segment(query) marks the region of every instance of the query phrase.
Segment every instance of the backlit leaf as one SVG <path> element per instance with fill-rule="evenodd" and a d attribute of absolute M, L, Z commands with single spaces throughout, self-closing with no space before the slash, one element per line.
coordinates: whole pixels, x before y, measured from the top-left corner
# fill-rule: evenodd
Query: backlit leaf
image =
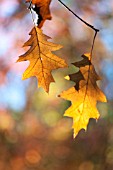
<path fill-rule="evenodd" d="M 100 78 L 97 74 L 90 60 L 90 54 L 85 54 L 87 55 L 82 55 L 83 60 L 73 63 L 76 67 L 79 67 L 79 71 L 76 73 L 69 75 L 71 81 L 73 81 L 76 83 L 75 86 L 61 93 L 60 96 L 61 97 L 72 102 L 72 105 L 66 110 L 64 115 L 73 118 L 73 122 L 74 136 L 75 137 L 81 129 L 87 129 L 87 126 L 90 118 L 98 119 L 99 117 L 99 113 L 96 107 L 97 101 L 106 102 L 106 98 L 102 91 L 101 91 L 97 85 L 96 81 L 99 80 L 100 80 Z"/>
<path fill-rule="evenodd" d="M 56 51 L 63 47 L 60 45 L 55 44 L 51 42 L 46 41 L 49 37 L 43 34 L 42 31 L 43 30 L 38 29 L 40 28 L 34 27 L 30 33 L 31 37 L 30 38 L 24 45 L 25 46 L 30 46 L 30 48 L 25 54 L 21 55 L 17 61 L 19 62 L 29 60 L 30 62 L 30 64 L 26 70 L 23 75 L 23 79 L 26 79 L 32 76 L 36 76 L 38 80 L 38 87 L 43 87 L 47 93 L 48 91 L 49 93 L 49 86 L 51 82 L 54 82 L 53 75 L 52 77 L 51 71 L 55 69 L 67 67 L 67 65 L 65 61 L 54 54 L 50 52 L 52 51 Z"/>

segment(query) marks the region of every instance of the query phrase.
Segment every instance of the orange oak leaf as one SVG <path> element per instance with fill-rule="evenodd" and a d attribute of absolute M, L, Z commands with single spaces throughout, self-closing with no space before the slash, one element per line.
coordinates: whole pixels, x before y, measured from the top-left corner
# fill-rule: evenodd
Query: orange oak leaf
<path fill-rule="evenodd" d="M 79 67 L 79 71 L 76 73 L 69 75 L 71 81 L 73 81 L 76 83 L 75 86 L 61 93 L 60 96 L 61 97 L 72 102 L 72 105 L 66 110 L 64 115 L 73 118 L 73 122 L 74 136 L 75 137 L 81 129 L 87 129 L 87 126 L 90 118 L 98 119 L 99 117 L 99 113 L 96 107 L 97 101 L 106 102 L 106 98 L 102 91 L 101 91 L 97 85 L 96 81 L 99 80 L 100 80 L 100 78 L 97 74 L 90 60 L 90 54 L 84 54 L 86 55 L 82 55 L 83 60 L 73 63 L 76 67 Z"/>
<path fill-rule="evenodd" d="M 32 4 L 36 6 L 33 8 L 34 10 L 38 15 L 38 23 L 37 23 L 39 28 L 40 28 L 44 25 L 42 24 L 46 21 L 45 20 L 49 19 L 47 20 L 51 20 L 52 17 L 51 16 L 49 7 L 51 2 L 51 0 L 32 0 Z M 26 2 L 30 2 L 30 0 L 26 0 Z"/>
<path fill-rule="evenodd" d="M 29 60 L 30 62 L 30 64 L 26 70 L 23 75 L 23 79 L 26 79 L 32 76 L 36 76 L 38 80 L 38 87 L 43 87 L 47 93 L 48 91 L 49 93 L 49 86 L 51 82 L 54 82 L 53 75 L 52 77 L 51 71 L 58 68 L 62 68 L 67 67 L 66 61 L 62 59 L 55 55 L 56 54 L 51 53 L 51 51 L 55 51 L 60 49 L 62 46 L 57 44 L 51 43 L 53 42 L 48 42 L 47 40 L 49 37 L 43 34 L 41 30 L 39 28 L 35 27 L 31 30 L 30 35 L 31 35 L 30 39 L 24 44 L 24 48 L 26 46 L 30 46 L 30 48 L 25 54 L 21 55 L 17 61 L 18 62 Z"/>

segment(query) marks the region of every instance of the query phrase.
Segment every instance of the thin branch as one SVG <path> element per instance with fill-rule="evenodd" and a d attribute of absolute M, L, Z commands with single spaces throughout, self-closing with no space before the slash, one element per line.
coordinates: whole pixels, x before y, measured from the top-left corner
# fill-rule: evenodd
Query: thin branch
<path fill-rule="evenodd" d="M 97 29 L 92 25 L 91 25 L 85 21 L 81 18 L 75 13 L 66 5 L 60 0 L 58 0 L 65 8 L 69 10 L 72 14 L 86 25 L 92 29 L 96 31 L 94 32 L 99 32 L 99 29 Z"/>
<path fill-rule="evenodd" d="M 92 55 L 94 47 L 95 40 L 97 35 L 97 31 L 95 31 L 95 32 L 92 44 L 90 56 L 90 61 L 92 59 Z"/>

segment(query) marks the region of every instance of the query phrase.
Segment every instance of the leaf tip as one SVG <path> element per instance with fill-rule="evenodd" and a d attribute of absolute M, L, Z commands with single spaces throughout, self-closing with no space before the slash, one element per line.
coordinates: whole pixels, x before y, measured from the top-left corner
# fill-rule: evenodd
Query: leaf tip
<path fill-rule="evenodd" d="M 22 80 L 25 80 L 25 78 L 26 77 L 22 76 Z"/>
<path fill-rule="evenodd" d="M 68 75 L 64 77 L 66 80 L 70 80 L 70 77 Z"/>
<path fill-rule="evenodd" d="M 19 57 L 16 61 L 16 63 L 19 62 Z"/>
<path fill-rule="evenodd" d="M 73 138 L 75 139 L 78 134 L 79 133 L 74 131 Z"/>

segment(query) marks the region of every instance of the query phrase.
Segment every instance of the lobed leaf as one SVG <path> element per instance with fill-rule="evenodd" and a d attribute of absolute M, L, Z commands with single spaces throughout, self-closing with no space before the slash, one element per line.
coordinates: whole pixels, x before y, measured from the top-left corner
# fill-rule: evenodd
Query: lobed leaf
<path fill-rule="evenodd" d="M 75 86 L 61 93 L 60 96 L 61 97 L 72 102 L 72 105 L 66 110 L 64 115 L 73 118 L 73 122 L 74 136 L 75 137 L 81 129 L 87 129 L 87 126 L 90 118 L 98 119 L 99 117 L 99 113 L 96 107 L 97 101 L 105 102 L 107 101 L 105 96 L 102 91 L 101 91 L 97 85 L 96 81 L 99 80 L 100 80 L 100 78 L 97 74 L 91 62 L 90 58 L 90 54 L 84 54 L 86 55 L 82 55 L 83 60 L 73 63 L 75 66 L 79 67 L 79 71 L 76 73 L 69 75 L 71 81 L 73 81 L 77 84 Z"/>
<path fill-rule="evenodd" d="M 51 42 L 46 41 L 49 37 L 43 34 L 42 31 L 43 30 L 38 29 L 40 28 L 34 27 L 30 33 L 31 37 L 30 38 L 24 45 L 25 46 L 30 46 L 30 48 L 25 54 L 21 55 L 17 61 L 18 62 L 29 60 L 30 62 L 30 64 L 24 73 L 22 79 L 26 79 L 31 77 L 32 76 L 36 76 L 38 80 L 38 87 L 43 87 L 47 93 L 48 91 L 49 93 L 49 86 L 51 82 L 54 82 L 53 75 L 52 77 L 51 71 L 55 69 L 67 67 L 66 61 L 62 59 L 55 55 L 56 54 L 51 53 L 51 51 L 56 51 L 63 47 L 60 45 L 55 44 Z"/>

